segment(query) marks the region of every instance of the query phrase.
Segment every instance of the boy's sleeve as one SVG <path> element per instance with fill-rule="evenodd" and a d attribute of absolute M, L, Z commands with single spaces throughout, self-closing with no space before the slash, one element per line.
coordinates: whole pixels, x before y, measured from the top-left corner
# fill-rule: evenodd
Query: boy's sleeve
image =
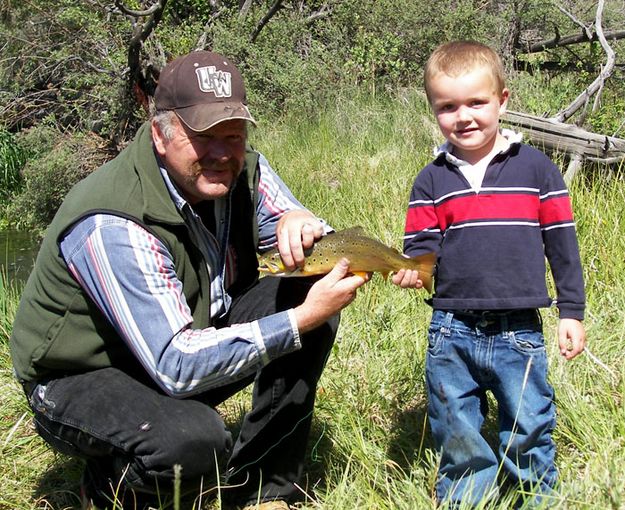
<path fill-rule="evenodd" d="M 573 214 L 570 197 L 560 171 L 553 163 L 549 162 L 549 166 L 540 198 L 540 220 L 546 257 L 550 265 L 556 288 L 557 296 L 557 306 L 559 310 L 560 318 L 570 318 L 583 320 L 585 307 L 585 296 L 583 274 Z"/>
<path fill-rule="evenodd" d="M 411 191 L 406 216 L 404 236 L 404 253 L 410 257 L 432 252 L 438 253 L 442 235 L 435 207 L 431 176 L 426 167 L 416 178 Z"/>

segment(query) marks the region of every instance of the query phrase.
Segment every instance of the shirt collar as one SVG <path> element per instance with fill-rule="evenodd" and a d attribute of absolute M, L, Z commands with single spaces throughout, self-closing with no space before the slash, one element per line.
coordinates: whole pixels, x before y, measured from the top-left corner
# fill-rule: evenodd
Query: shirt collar
<path fill-rule="evenodd" d="M 439 146 L 434 148 L 434 156 L 437 158 L 444 156 L 447 161 L 456 166 L 468 165 L 469 163 L 456 157 L 452 154 L 453 146 L 447 139 L 444 143 Z M 504 128 L 499 131 L 509 144 L 498 153 L 507 153 L 513 145 L 520 144 L 523 136 L 522 133 Z"/>

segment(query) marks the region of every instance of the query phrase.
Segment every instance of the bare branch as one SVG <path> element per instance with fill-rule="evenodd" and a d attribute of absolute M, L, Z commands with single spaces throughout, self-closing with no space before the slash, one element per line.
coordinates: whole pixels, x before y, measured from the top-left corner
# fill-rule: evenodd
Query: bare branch
<path fill-rule="evenodd" d="M 305 24 L 310 24 L 317 20 L 328 16 L 332 14 L 332 8 L 328 4 L 324 4 L 319 10 L 310 14 L 304 21 Z"/>
<path fill-rule="evenodd" d="M 589 40 L 592 39 L 592 32 L 589 27 L 579 20 L 571 13 L 568 12 L 563 6 L 557 5 L 558 9 L 576 24 L 581 27 L 584 33 Z"/>
<path fill-rule="evenodd" d="M 275 0 L 265 15 L 260 21 L 254 31 L 250 39 L 252 43 L 256 40 L 261 31 L 264 27 L 271 19 L 282 7 L 282 0 Z"/>
<path fill-rule="evenodd" d="M 588 37 L 585 32 L 581 34 L 562 36 L 557 35 L 553 38 L 549 40 L 537 42 L 532 44 L 526 48 L 519 48 L 521 53 L 537 53 L 545 50 L 588 42 L 594 42 L 598 41 L 598 36 L 594 31 L 590 37 Z M 625 30 L 620 30 L 616 31 L 610 31 L 605 33 L 605 38 L 608 40 L 619 40 L 625 38 Z"/>
<path fill-rule="evenodd" d="M 606 158 L 602 158 L 588 157 L 586 158 L 588 161 L 595 162 L 607 165 L 617 164 L 623 162 L 623 158 L 621 157 L 615 156 L 617 157 Z"/>
<path fill-rule="evenodd" d="M 124 14 L 129 16 L 136 17 L 147 17 L 152 15 L 162 8 L 160 7 L 161 2 L 159 1 L 153 5 L 149 8 L 141 11 L 132 10 L 124 6 L 121 0 L 115 0 L 115 4 L 119 11 Z"/>
<path fill-rule="evenodd" d="M 223 10 L 217 10 L 211 15 L 206 23 L 203 28 L 202 34 L 201 34 L 195 47 L 195 51 L 206 49 L 208 42 L 208 33 L 212 25 L 217 18 L 222 14 Z"/>
<path fill-rule="evenodd" d="M 239 16 L 244 19 L 247 15 L 252 4 L 253 0 L 246 0 L 240 5 Z"/>
<path fill-rule="evenodd" d="M 570 159 L 568 164 L 567 169 L 564 175 L 564 180 L 566 184 L 570 186 L 573 181 L 575 177 L 583 167 L 583 157 L 579 154 L 573 154 Z"/>
<path fill-rule="evenodd" d="M 150 70 L 141 68 L 141 51 L 145 41 L 159 23 L 168 0 L 158 0 L 153 6 L 143 11 L 139 14 L 129 15 L 127 16 L 134 18 L 133 29 L 133 33 L 128 46 L 128 69 L 130 77 L 129 84 L 131 88 L 137 96 L 137 99 L 147 111 L 148 107 L 148 96 L 152 95 L 155 85 L 153 77 L 148 75 Z M 145 19 L 142 24 L 139 19 Z M 116 5 L 120 3 L 119 0 L 116 0 Z M 150 11 L 149 15 L 142 14 Z"/>
<path fill-rule="evenodd" d="M 607 56 L 607 61 L 599 76 L 565 109 L 559 112 L 553 119 L 562 122 L 569 118 L 589 101 L 594 94 L 600 94 L 605 81 L 612 73 L 615 62 L 615 54 L 605 38 L 602 27 L 602 20 L 604 0 L 599 0 L 597 7 L 595 26 L 598 38 Z"/>
<path fill-rule="evenodd" d="M 82 0 L 92 6 L 96 7 L 103 10 L 104 11 L 110 11 L 111 7 L 100 2 L 96 0 Z"/>

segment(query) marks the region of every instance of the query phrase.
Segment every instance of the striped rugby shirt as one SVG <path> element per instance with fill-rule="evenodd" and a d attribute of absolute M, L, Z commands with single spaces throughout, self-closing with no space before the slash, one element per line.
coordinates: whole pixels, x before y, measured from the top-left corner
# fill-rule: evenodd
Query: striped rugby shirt
<path fill-rule="evenodd" d="M 133 221 L 112 214 L 94 214 L 80 221 L 60 243 L 61 252 L 71 272 L 117 330 L 151 375 L 169 395 L 183 397 L 209 390 L 239 379 L 258 370 L 275 357 L 300 348 L 299 335 L 292 309 L 248 323 L 219 328 L 194 329 L 192 316 L 182 291 L 182 284 L 175 274 L 174 262 L 167 248 L 155 236 Z M 160 169 L 172 199 L 202 244 L 201 248 L 208 263 L 211 280 L 211 316 L 220 317 L 228 311 L 231 301 L 226 289 L 237 276 L 225 234 L 229 231 L 229 196 L 214 202 L 216 236 L 211 233 L 180 194 L 165 170 Z M 276 244 L 275 230 L 277 222 L 285 212 L 303 208 L 261 154 L 259 160 L 260 175 L 257 211 L 260 251 L 269 249 Z"/>
<path fill-rule="evenodd" d="M 493 310 L 549 307 L 553 302 L 547 291 L 545 256 L 554 278 L 560 317 L 583 320 L 585 305 L 583 277 L 570 198 L 560 171 L 550 159 L 541 152 L 520 142 L 520 137 L 509 132 L 504 134 L 511 143 L 508 148 L 494 156 L 486 169 L 482 183 L 473 189 L 460 170 L 461 162 L 448 152 L 449 145 L 443 145 L 432 162 L 417 175 L 412 188 L 405 222 L 404 253 L 413 256 L 433 251 L 438 254 L 435 291 L 431 303 L 436 310 Z"/>

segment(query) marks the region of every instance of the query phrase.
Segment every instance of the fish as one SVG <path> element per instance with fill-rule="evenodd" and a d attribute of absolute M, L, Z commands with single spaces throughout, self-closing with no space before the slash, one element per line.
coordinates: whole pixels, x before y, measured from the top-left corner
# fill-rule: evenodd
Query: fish
<path fill-rule="evenodd" d="M 315 242 L 313 246 L 305 251 L 305 260 L 303 266 L 290 271 L 286 268 L 277 249 L 273 249 L 259 256 L 259 264 L 258 271 L 270 276 L 293 277 L 299 277 L 328 274 L 341 258 L 347 258 L 349 262 L 349 271 L 354 274 L 364 275 L 371 272 L 379 272 L 386 279 L 390 273 L 394 273 L 402 269 L 412 269 L 417 271 L 425 289 L 431 293 L 433 285 L 433 273 L 436 262 L 436 253 L 429 253 L 410 258 L 403 255 L 397 250 L 367 235 L 362 227 L 353 227 L 327 234 Z"/>

